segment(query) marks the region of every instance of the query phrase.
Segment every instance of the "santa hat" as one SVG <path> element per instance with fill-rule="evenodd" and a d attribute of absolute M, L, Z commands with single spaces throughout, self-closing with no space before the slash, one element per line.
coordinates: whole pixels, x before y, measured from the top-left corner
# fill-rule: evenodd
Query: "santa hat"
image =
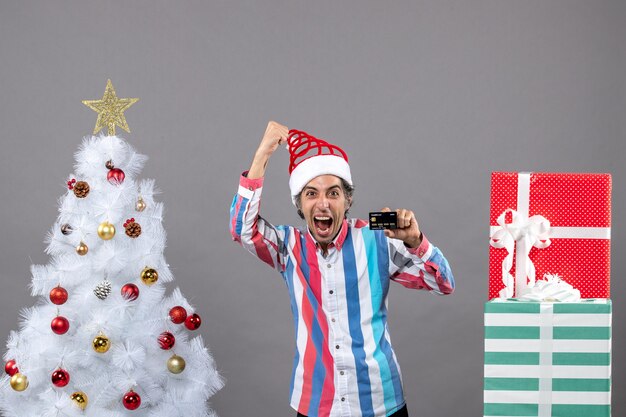
<path fill-rule="evenodd" d="M 316 138 L 302 131 L 294 130 L 290 130 L 288 138 L 288 147 L 290 155 L 290 162 L 289 169 L 290 177 L 289 184 L 294 205 L 297 197 L 308 182 L 320 175 L 334 175 L 344 180 L 351 185 L 353 184 L 347 155 L 342 149 L 321 139 Z"/>

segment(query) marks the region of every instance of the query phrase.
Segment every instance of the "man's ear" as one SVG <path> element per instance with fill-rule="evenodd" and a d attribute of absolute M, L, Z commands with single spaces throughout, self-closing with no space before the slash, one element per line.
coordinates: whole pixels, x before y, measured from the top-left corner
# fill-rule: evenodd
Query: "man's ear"
<path fill-rule="evenodd" d="M 347 218 L 347 215 L 352 204 L 352 198 L 348 199 L 347 198 L 344 213 L 344 217 Z"/>

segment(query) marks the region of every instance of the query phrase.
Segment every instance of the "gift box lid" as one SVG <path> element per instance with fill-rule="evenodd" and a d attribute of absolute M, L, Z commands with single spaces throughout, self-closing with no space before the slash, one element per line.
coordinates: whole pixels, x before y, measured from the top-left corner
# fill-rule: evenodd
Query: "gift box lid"
<path fill-rule="evenodd" d="M 611 195 L 612 179 L 609 173 L 538 173 L 532 172 L 530 176 L 530 187 L 528 211 L 528 217 L 539 214 L 549 219 L 552 227 L 611 227 Z M 490 225 L 496 226 L 498 216 L 508 208 L 518 209 L 518 180 L 520 173 L 514 172 L 493 172 L 491 179 Z"/>

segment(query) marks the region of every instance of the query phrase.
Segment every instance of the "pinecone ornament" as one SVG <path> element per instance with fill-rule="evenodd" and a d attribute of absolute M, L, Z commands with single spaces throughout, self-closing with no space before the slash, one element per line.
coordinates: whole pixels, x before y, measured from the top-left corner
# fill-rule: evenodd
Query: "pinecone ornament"
<path fill-rule="evenodd" d="M 103 300 L 107 298 L 110 294 L 112 289 L 112 284 L 106 279 L 99 284 L 98 284 L 94 290 L 94 294 L 100 299 Z"/>
<path fill-rule="evenodd" d="M 136 223 L 134 218 L 132 218 L 127 220 L 124 224 L 125 230 L 126 235 L 132 238 L 137 238 L 141 233 L 141 226 L 137 223 Z"/>
<path fill-rule="evenodd" d="M 79 198 L 84 198 L 89 194 L 90 188 L 88 183 L 84 181 L 78 181 L 73 187 L 73 191 L 76 197 Z"/>

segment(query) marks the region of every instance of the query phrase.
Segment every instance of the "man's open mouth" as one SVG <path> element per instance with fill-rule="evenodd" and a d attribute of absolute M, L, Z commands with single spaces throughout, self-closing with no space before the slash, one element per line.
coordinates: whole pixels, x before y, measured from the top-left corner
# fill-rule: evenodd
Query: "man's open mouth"
<path fill-rule="evenodd" d="M 331 228 L 333 221 L 332 217 L 324 216 L 314 216 L 314 222 L 316 231 L 319 235 L 323 237 L 327 237 L 331 232 Z"/>

